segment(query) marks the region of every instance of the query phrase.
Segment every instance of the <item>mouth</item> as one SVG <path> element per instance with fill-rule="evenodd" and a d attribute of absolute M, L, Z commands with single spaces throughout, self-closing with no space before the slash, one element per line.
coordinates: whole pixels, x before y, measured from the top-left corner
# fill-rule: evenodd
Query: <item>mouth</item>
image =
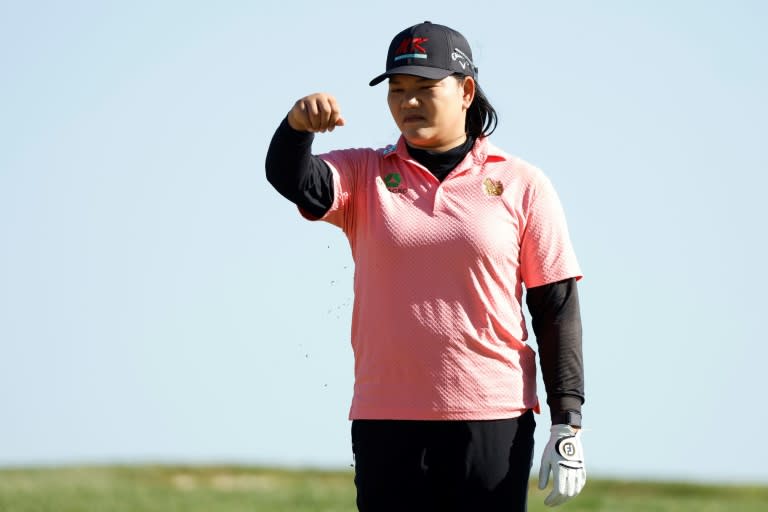
<path fill-rule="evenodd" d="M 417 122 L 421 122 L 425 121 L 425 117 L 418 115 L 408 115 L 403 118 L 402 122 L 405 124 Z"/>

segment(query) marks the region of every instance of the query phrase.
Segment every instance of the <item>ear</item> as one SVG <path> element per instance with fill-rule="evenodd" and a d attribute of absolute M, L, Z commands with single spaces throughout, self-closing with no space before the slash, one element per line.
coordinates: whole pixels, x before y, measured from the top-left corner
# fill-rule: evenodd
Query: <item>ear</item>
<path fill-rule="evenodd" d="M 476 82 L 472 77 L 466 76 L 462 82 L 462 105 L 464 110 L 468 110 L 474 99 L 476 90 Z"/>

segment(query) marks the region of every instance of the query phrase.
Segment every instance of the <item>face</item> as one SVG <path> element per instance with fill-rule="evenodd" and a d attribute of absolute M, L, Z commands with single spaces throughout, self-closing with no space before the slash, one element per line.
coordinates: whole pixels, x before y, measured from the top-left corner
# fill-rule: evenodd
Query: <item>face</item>
<path fill-rule="evenodd" d="M 474 80 L 470 77 L 457 78 L 451 75 L 441 80 L 434 80 L 408 75 L 394 75 L 389 78 L 388 104 L 394 120 L 407 142 L 413 147 L 438 151 L 445 151 L 463 143 L 466 139 L 465 126 L 466 113 L 474 97 L 475 89 Z"/>

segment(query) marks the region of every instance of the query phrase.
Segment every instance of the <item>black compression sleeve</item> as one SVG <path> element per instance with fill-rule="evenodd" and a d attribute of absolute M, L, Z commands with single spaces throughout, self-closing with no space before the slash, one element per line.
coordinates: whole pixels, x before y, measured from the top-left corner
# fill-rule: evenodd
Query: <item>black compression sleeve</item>
<path fill-rule="evenodd" d="M 539 349 L 543 380 L 545 385 L 552 424 L 568 423 L 580 427 L 581 407 L 585 399 L 582 345 L 582 328 L 577 287 L 575 277 L 567 280 L 528 289 L 526 299 Z"/>
<path fill-rule="evenodd" d="M 267 179 L 279 193 L 316 218 L 321 218 L 330 208 L 333 202 L 334 193 L 332 172 L 325 162 L 311 153 L 311 147 L 314 137 L 312 133 L 293 130 L 285 118 L 281 123 L 272 138 L 266 157 L 266 173 Z"/>

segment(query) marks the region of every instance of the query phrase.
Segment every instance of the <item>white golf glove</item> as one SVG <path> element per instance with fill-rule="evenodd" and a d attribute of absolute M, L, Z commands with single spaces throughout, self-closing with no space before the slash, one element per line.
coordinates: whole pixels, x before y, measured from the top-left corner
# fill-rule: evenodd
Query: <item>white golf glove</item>
<path fill-rule="evenodd" d="M 544 504 L 548 506 L 556 506 L 561 504 L 580 493 L 586 482 L 586 475 L 583 450 L 580 437 L 580 430 L 575 429 L 569 425 L 558 424 L 552 426 L 550 439 L 543 452 L 540 469 L 538 487 L 543 490 L 547 487 L 551 470 L 553 477 L 553 489 L 545 499 Z"/>

